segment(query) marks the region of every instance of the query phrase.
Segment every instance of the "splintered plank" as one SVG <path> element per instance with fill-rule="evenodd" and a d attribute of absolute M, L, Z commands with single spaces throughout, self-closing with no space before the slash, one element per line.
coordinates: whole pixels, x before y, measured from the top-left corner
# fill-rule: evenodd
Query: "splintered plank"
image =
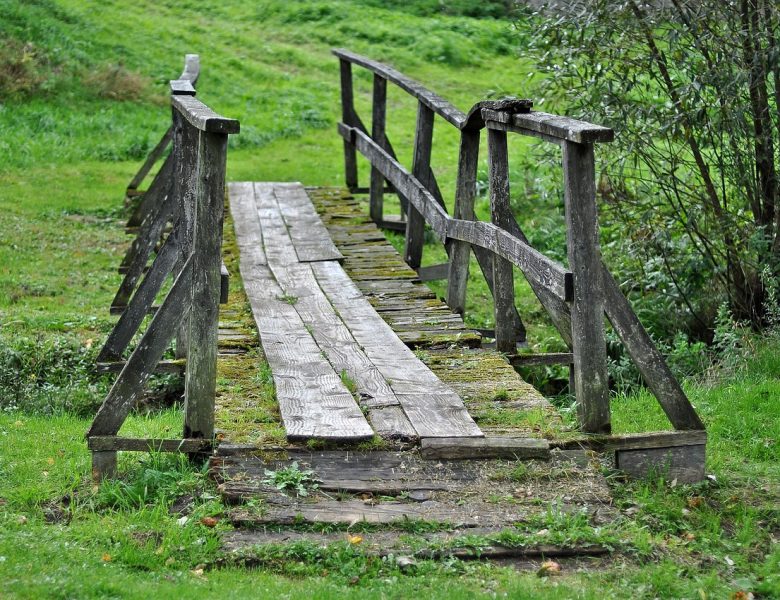
<path fill-rule="evenodd" d="M 288 188 L 274 184 L 257 184 L 255 197 L 269 266 L 285 297 L 294 300 L 294 308 L 335 371 L 346 374 L 354 383 L 362 405 L 368 412 L 369 419 L 376 433 L 385 438 L 411 439 L 417 437 L 416 432 L 404 414 L 394 393 L 381 374 L 364 353 L 319 286 L 309 263 L 300 263 L 290 232 L 283 217 L 283 209 L 277 195 L 279 188 L 285 192 Z"/>
<path fill-rule="evenodd" d="M 357 341 L 394 391 L 419 437 L 482 437 L 482 433 L 467 412 L 461 399 L 432 373 L 397 336 L 386 322 L 380 318 L 369 302 L 337 263 L 329 262 L 312 263 L 313 270 L 321 287 Z"/>
<path fill-rule="evenodd" d="M 340 260 L 344 258 L 332 241 L 327 231 L 303 187 L 300 183 L 281 184 L 275 183 L 273 187 L 282 215 L 297 256 L 299 262 L 312 262 L 326 260 Z"/>
<path fill-rule="evenodd" d="M 284 295 L 265 263 L 266 256 L 256 251 L 263 243 L 253 189 L 251 195 L 246 184 L 238 186 L 231 185 L 231 210 L 236 227 L 237 242 L 242 256 L 251 256 L 252 260 L 240 260 L 240 268 L 245 287 L 260 334 L 263 348 L 272 371 L 281 415 L 289 439 L 361 440 L 373 437 L 373 432 L 354 399 L 330 364 L 323 356 L 294 307 Z"/>

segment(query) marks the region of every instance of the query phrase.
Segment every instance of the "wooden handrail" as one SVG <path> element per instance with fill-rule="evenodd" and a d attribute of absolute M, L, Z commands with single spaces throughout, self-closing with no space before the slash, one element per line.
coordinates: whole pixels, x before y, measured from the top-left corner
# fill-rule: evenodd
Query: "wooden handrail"
<path fill-rule="evenodd" d="M 613 141 L 612 129 L 571 118 L 532 110 L 530 100 L 511 99 L 477 102 L 466 115 L 432 91 L 387 65 L 341 48 L 332 51 L 340 59 L 343 114 L 337 129 L 344 140 L 346 178 L 349 189 L 358 191 L 356 151 L 371 162 L 370 217 L 382 224 L 382 196 L 386 181 L 408 207 L 405 258 L 414 269 L 420 266 L 426 222 L 445 245 L 449 258 L 447 303 L 456 311 L 463 314 L 470 256 L 473 250 L 494 297 L 496 347 L 502 352 L 516 353 L 517 331 L 524 329 L 515 305 L 512 264 L 520 269 L 570 349 L 574 368 L 572 380 L 578 401 L 580 426 L 584 432 L 601 433 L 610 431 L 610 418 L 604 318 L 608 318 L 675 428 L 682 430 L 703 429 L 703 424 L 601 260 L 596 206 L 594 144 Z M 508 132 L 536 137 L 561 146 L 569 270 L 530 247 L 510 208 L 507 139 Z M 410 172 L 397 161 L 386 134 L 386 81 L 393 83 L 418 100 L 413 166 Z M 448 213 L 430 166 L 434 114 L 461 130 L 461 138 L 453 218 Z M 487 128 L 490 181 L 491 223 L 477 221 L 474 212 L 480 131 Z M 370 135 L 354 107 L 351 66 L 355 64 L 374 73 L 372 128 Z"/>

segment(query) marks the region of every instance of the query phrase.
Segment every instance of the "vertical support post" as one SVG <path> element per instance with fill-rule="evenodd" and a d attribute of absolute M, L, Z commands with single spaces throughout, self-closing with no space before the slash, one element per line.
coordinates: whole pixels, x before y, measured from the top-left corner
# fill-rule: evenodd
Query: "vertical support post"
<path fill-rule="evenodd" d="M 571 307 L 575 389 L 578 402 L 578 416 L 582 431 L 588 433 L 609 433 L 611 429 L 604 320 L 604 300 L 595 193 L 595 165 L 593 145 L 562 141 L 568 257 L 573 280 L 574 295 Z"/>
<path fill-rule="evenodd" d="M 513 218 L 511 213 L 508 162 L 507 135 L 505 131 L 488 128 L 488 154 L 491 219 L 492 223 L 503 229 L 509 229 Z M 514 324 L 515 298 L 514 293 L 514 277 L 511 262 L 497 255 L 493 255 L 494 303 L 496 345 L 498 352 L 516 353 L 516 336 Z"/>
<path fill-rule="evenodd" d="M 212 439 L 214 434 L 214 412 L 221 269 L 221 251 L 224 207 L 227 134 L 200 132 L 197 150 L 197 178 L 195 184 L 194 220 L 195 226 L 192 250 L 192 308 L 190 314 L 186 376 L 185 380 L 184 437 Z"/>
<path fill-rule="evenodd" d="M 191 255 L 194 235 L 195 188 L 198 165 L 197 151 L 199 131 L 184 120 L 180 113 L 174 108 L 173 113 L 174 126 L 173 151 L 175 156 L 173 189 L 175 208 L 174 226 L 179 229 L 180 249 L 180 257 L 174 272 L 174 278 Z M 186 314 L 176 335 L 175 354 L 177 358 L 186 358 L 188 350 L 188 316 Z"/>
<path fill-rule="evenodd" d="M 456 219 L 475 220 L 474 206 L 476 195 L 476 184 L 478 165 L 480 130 L 473 131 L 463 130 L 461 135 L 455 196 L 455 203 L 453 217 Z M 461 315 L 465 313 L 467 285 L 471 247 L 469 243 L 456 240 L 451 240 L 448 280 L 447 303 L 452 310 Z"/>
<path fill-rule="evenodd" d="M 94 483 L 99 483 L 105 479 L 112 478 L 116 475 L 117 463 L 117 451 L 92 451 L 92 478 Z"/>
<path fill-rule="evenodd" d="M 434 111 L 420 101 L 418 107 L 414 147 L 412 173 L 426 188 L 430 190 L 430 161 L 431 157 L 434 117 Z M 415 269 L 419 268 L 421 264 L 424 241 L 424 235 L 425 221 L 423 216 L 410 202 L 408 208 L 408 218 L 406 228 L 405 251 L 404 250 L 405 259 L 409 266 Z"/>
<path fill-rule="evenodd" d="M 353 86 L 351 63 L 344 59 L 340 59 L 341 102 L 342 104 L 342 122 L 347 125 L 354 126 L 356 125 L 354 117 L 355 111 L 354 107 Z M 358 181 L 357 158 L 356 148 L 348 140 L 344 140 L 345 181 L 346 187 L 352 190 L 358 187 Z"/>
<path fill-rule="evenodd" d="M 380 74 L 375 74 L 373 80 L 372 125 L 371 138 L 384 149 L 387 150 L 385 127 L 386 123 L 386 81 Z M 370 204 L 369 209 L 371 218 L 375 223 L 383 220 L 383 193 L 385 182 L 384 177 L 378 169 L 372 165 L 371 169 L 370 190 Z"/>

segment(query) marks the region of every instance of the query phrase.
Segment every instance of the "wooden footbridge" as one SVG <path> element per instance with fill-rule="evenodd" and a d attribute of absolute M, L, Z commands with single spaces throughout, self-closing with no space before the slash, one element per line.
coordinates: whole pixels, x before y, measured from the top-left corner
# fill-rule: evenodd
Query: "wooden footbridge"
<path fill-rule="evenodd" d="M 467 114 L 390 67 L 344 50 L 335 50 L 341 69 L 341 96 L 346 188 L 305 188 L 301 183 L 225 182 L 227 138 L 239 132 L 239 122 L 216 114 L 194 96 L 199 59 L 189 54 L 183 74 L 171 84 L 172 124 L 127 189 L 134 211 L 126 228 L 136 236 L 119 270 L 125 276 L 111 308 L 120 317 L 99 355 L 99 368 L 119 374 L 87 434 L 96 479 L 114 475 L 118 451 L 179 451 L 208 461 L 227 501 L 239 505 L 230 517 L 235 524 L 289 525 L 309 521 L 347 524 L 422 519 L 494 531 L 555 504 L 589 512 L 594 521 L 610 517 L 609 491 L 600 473 L 605 461 L 635 477 L 656 470 L 684 482 L 702 479 L 706 433 L 697 415 L 599 256 L 593 145 L 613 139 L 610 129 L 532 110 L 529 100 L 480 101 Z M 508 134 L 535 136 L 561 147 L 567 233 L 568 269 L 532 248 L 509 208 Z M 606 315 L 676 430 L 622 435 L 611 435 L 605 333 Z M 119 431 L 155 371 L 181 373 L 185 379 L 183 435 L 178 439 L 128 438 Z M 284 440 L 231 429 L 231 412 L 252 409 L 252 396 L 228 403 L 217 379 L 224 365 L 257 367 L 265 360 L 271 370 L 276 402 L 270 415 L 284 430 Z M 514 269 L 520 269 L 571 351 L 553 355 L 517 354 L 525 329 L 514 299 Z M 568 431 L 549 402 L 520 378 L 513 366 L 557 363 L 569 365 L 578 409 L 578 431 Z M 387 82 L 418 99 L 412 168 L 401 166 L 385 131 Z M 461 132 L 454 210 L 450 216 L 430 164 L 435 117 Z M 477 332 L 464 325 L 469 263 L 473 253 L 493 295 L 496 330 Z M 487 132 L 492 222 L 477 221 L 474 211 L 479 143 L 483 128 Z M 373 72 L 373 104 L 370 132 L 355 110 L 352 83 L 353 66 Z M 282 493 L 273 485 L 272 475 L 286 468 L 311 469 L 312 493 L 304 498 Z M 448 264 L 437 267 L 421 267 L 426 226 L 446 248 Z M 231 544 L 295 538 L 296 532 L 265 528 L 262 533 L 234 533 Z M 384 239 L 383 227 L 405 232 L 403 257 Z M 447 279 L 447 301 L 439 300 L 421 281 L 430 278 Z M 370 185 L 358 185 L 358 153 L 371 163 Z M 401 218 L 384 215 L 385 194 L 399 196 Z M 506 470 L 522 459 L 536 476 L 512 478 Z M 249 498 L 262 500 L 261 511 L 240 507 Z M 144 192 L 138 189 L 159 162 L 155 177 Z M 368 194 L 368 213 L 356 195 Z M 377 537 L 376 546 L 388 548 L 388 539 Z M 565 485 L 551 473 L 565 473 Z"/>

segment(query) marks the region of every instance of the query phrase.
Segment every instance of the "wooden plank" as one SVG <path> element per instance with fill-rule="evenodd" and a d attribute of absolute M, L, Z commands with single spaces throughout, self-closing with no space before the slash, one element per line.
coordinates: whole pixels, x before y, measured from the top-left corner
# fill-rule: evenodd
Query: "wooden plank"
<path fill-rule="evenodd" d="M 336 373 L 345 373 L 354 383 L 359 397 L 384 406 L 398 406 L 398 400 L 382 375 L 364 353 L 319 286 L 310 264 L 299 264 L 291 236 L 291 230 L 286 226 L 279 209 L 286 189 L 276 184 L 264 184 L 256 197 L 268 265 L 285 297 L 295 298 L 294 309 Z M 371 415 L 372 410 L 368 404 L 370 420 L 376 422 L 386 437 L 406 439 L 416 437 L 415 431 L 402 413 L 386 411 L 381 414 Z M 296 187 L 299 191 L 305 195 L 302 187 Z"/>
<path fill-rule="evenodd" d="M 195 54 L 185 54 L 185 65 L 183 70 L 178 79 L 185 79 L 190 81 L 194 87 L 199 77 L 200 70 L 199 55 Z"/>
<path fill-rule="evenodd" d="M 340 83 L 342 114 L 342 121 L 352 126 L 356 125 L 352 115 L 355 115 L 353 93 L 353 83 L 351 65 L 349 61 L 342 59 L 340 62 Z M 347 188 L 353 189 L 358 187 L 358 176 L 356 150 L 354 146 L 354 142 L 345 138 L 344 143 L 345 183 Z"/>
<path fill-rule="evenodd" d="M 665 413 L 674 427 L 680 430 L 704 430 L 704 425 L 659 351 L 637 317 L 614 278 L 602 262 L 601 267 L 602 271 L 601 280 L 605 296 L 605 307 L 606 313 L 615 331 L 642 375 L 647 385 L 656 397 Z"/>
<path fill-rule="evenodd" d="M 478 132 L 485 127 L 485 121 L 483 117 L 483 110 L 487 109 L 495 111 L 514 113 L 529 113 L 534 103 L 529 99 L 510 98 L 499 100 L 485 100 L 475 103 L 468 112 L 466 118 L 466 122 L 462 128 L 463 131 Z"/>
<path fill-rule="evenodd" d="M 442 98 L 424 87 L 419 83 L 409 78 L 387 65 L 343 49 L 335 49 L 331 52 L 345 62 L 356 64 L 373 72 L 393 83 L 411 95 L 417 98 L 420 102 L 459 129 L 466 123 L 466 115 Z"/>
<path fill-rule="evenodd" d="M 92 481 L 99 484 L 103 479 L 115 477 L 117 466 L 117 455 L 116 451 L 92 451 Z"/>
<path fill-rule="evenodd" d="M 176 95 L 182 95 L 195 96 L 195 88 L 189 80 L 184 79 L 180 80 L 178 79 L 176 80 L 170 80 L 169 83 L 171 94 Z"/>
<path fill-rule="evenodd" d="M 461 131 L 453 218 L 461 220 L 475 220 L 474 206 L 476 195 L 476 180 L 478 167 L 479 145 L 480 137 L 479 132 Z M 454 240 L 451 244 L 448 278 L 447 303 L 452 310 L 461 315 L 465 315 L 467 285 L 469 268 L 470 252 L 470 243 Z"/>
<path fill-rule="evenodd" d="M 493 285 L 495 334 L 496 347 L 499 352 L 512 354 L 516 352 L 516 336 L 513 317 L 515 302 L 512 263 L 498 255 L 494 255 L 493 266 Z M 507 141 L 506 133 L 488 128 L 488 158 L 491 216 L 492 223 L 503 230 L 507 230 L 511 217 Z"/>
<path fill-rule="evenodd" d="M 705 479 L 705 444 L 662 448 L 631 450 L 620 450 L 616 452 L 616 468 L 626 473 L 629 477 L 640 478 L 663 476 L 667 481 L 675 480 L 679 483 L 696 483 Z"/>
<path fill-rule="evenodd" d="M 412 175 L 423 187 L 426 191 L 430 189 L 430 166 L 434 119 L 434 112 L 420 101 L 418 108 L 414 146 Z M 405 262 L 414 269 L 420 268 L 424 244 L 425 220 L 422 213 L 418 209 L 414 201 L 411 203 L 407 217 L 404 253 Z"/>
<path fill-rule="evenodd" d="M 324 262 L 311 264 L 320 285 L 356 340 L 396 394 L 407 416 L 420 437 L 451 437 L 457 435 L 481 437 L 482 433 L 468 414 L 460 398 L 436 377 L 397 336 L 386 322 L 381 319 L 367 300 L 338 264 Z"/>
<path fill-rule="evenodd" d="M 170 125 L 160 140 L 150 152 L 143 164 L 127 186 L 127 192 L 135 192 L 146 177 L 154 165 L 161 157 L 170 144 L 172 136 L 172 129 Z M 134 225 L 139 225 L 142 219 L 139 219 Z M 127 226 L 132 226 L 129 221 Z"/>
<path fill-rule="evenodd" d="M 502 437 L 485 437 L 483 438 L 437 438 L 421 440 L 420 451 L 421 457 L 428 460 L 449 459 L 492 459 L 497 458 L 517 460 L 534 459 L 550 459 L 550 446 L 547 440 L 532 438 Z"/>
<path fill-rule="evenodd" d="M 599 451 L 614 450 L 630 450 L 664 448 L 694 445 L 704 445 L 707 441 L 707 432 L 700 430 L 692 430 L 690 431 L 671 431 L 610 435 L 593 435 L 575 439 L 551 443 L 555 447 L 565 449 L 574 449 L 581 448 Z"/>
<path fill-rule="evenodd" d="M 386 138 L 385 130 L 386 118 L 386 80 L 379 75 L 375 74 L 373 80 L 372 119 L 371 137 L 380 142 L 380 145 L 386 148 L 385 142 Z M 383 197 L 385 182 L 384 177 L 379 170 L 372 166 L 370 178 L 370 188 L 369 211 L 370 216 L 373 221 L 381 221 L 383 217 Z"/>
<path fill-rule="evenodd" d="M 130 411 L 143 388 L 166 349 L 191 301 L 192 263 L 189 259 L 176 279 L 168 295 L 124 367 L 97 413 L 89 430 L 87 436 L 116 434 Z"/>
<path fill-rule="evenodd" d="M 595 172 L 593 146 L 572 143 L 567 141 L 563 145 L 564 191 L 567 237 L 567 249 L 574 287 L 574 296 L 571 306 L 571 314 L 574 363 L 574 376 L 580 428 L 585 433 L 609 433 L 611 428 L 604 319 L 604 301 L 595 194 Z"/>
<path fill-rule="evenodd" d="M 188 96 L 172 96 L 171 102 L 174 109 L 178 111 L 191 125 L 201 131 L 213 133 L 234 134 L 239 133 L 240 129 L 239 121 L 237 120 L 224 117 L 216 113 L 206 105 L 193 96 Z"/>
<path fill-rule="evenodd" d="M 230 276 L 226 266 L 223 261 L 220 268 L 220 287 L 219 304 L 227 304 L 229 297 L 229 282 Z"/>
<path fill-rule="evenodd" d="M 373 436 L 373 432 L 352 396 L 321 352 L 292 304 L 284 300 L 284 295 L 267 266 L 254 261 L 241 260 L 240 266 L 241 273 L 259 331 L 265 354 L 272 371 L 283 422 L 289 439 L 316 438 L 338 440 L 363 440 Z M 249 254 L 251 247 L 264 244 L 254 195 L 238 194 L 231 197 L 230 203 L 240 252 Z M 258 195 L 270 193 L 271 189 L 259 186 L 254 190 Z"/>
<path fill-rule="evenodd" d="M 323 260 L 342 260 L 344 257 L 335 245 L 301 184 L 297 184 L 274 185 L 274 192 L 290 238 L 299 262 L 311 262 Z"/>
<path fill-rule="evenodd" d="M 171 452 L 194 453 L 212 450 L 213 444 L 210 440 L 200 439 L 154 439 L 128 438 L 112 436 L 93 436 L 87 438 L 88 448 L 94 452 L 101 451 L 128 451 L 151 452 Z"/>
<path fill-rule="evenodd" d="M 146 316 L 150 312 L 153 302 L 178 259 L 180 248 L 177 235 L 174 231 L 166 240 L 151 267 L 144 277 L 141 283 L 109 335 L 97 357 L 97 361 L 103 362 L 121 357 Z"/>
<path fill-rule="evenodd" d="M 541 354 L 517 354 L 509 357 L 509 363 L 516 367 L 544 366 L 545 365 L 570 365 L 573 361 L 573 353 L 543 353 Z"/>
<path fill-rule="evenodd" d="M 498 124 L 508 125 L 503 129 L 529 135 L 538 134 L 560 142 L 567 141 L 580 144 L 587 144 L 599 142 L 611 142 L 614 138 L 614 133 L 612 129 L 563 116 L 554 115 L 538 111 L 531 111 L 524 113 L 510 114 L 489 109 L 482 109 L 482 117 L 484 121 L 491 121 Z"/>
<path fill-rule="evenodd" d="M 227 150 L 228 136 L 223 133 L 211 133 L 204 131 L 199 135 L 195 192 L 194 219 L 195 228 L 192 252 L 193 275 L 191 297 L 191 307 L 187 340 L 187 368 L 185 376 L 184 437 L 212 439 L 214 432 L 214 407 L 215 403 L 219 308 L 221 287 L 221 256 Z"/>

